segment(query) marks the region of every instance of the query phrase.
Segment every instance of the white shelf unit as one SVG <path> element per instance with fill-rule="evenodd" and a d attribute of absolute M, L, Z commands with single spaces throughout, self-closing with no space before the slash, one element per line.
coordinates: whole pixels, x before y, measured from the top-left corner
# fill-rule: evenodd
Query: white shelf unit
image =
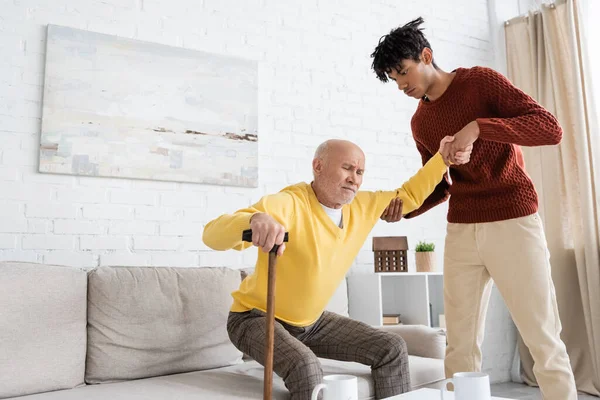
<path fill-rule="evenodd" d="M 439 327 L 439 315 L 444 314 L 443 295 L 443 274 L 439 272 L 420 273 L 416 272 L 397 272 L 391 273 L 354 274 L 348 276 L 349 308 L 350 317 L 374 326 L 383 326 L 383 314 L 399 314 L 403 324 L 417 325 L 424 325 L 432 327 Z"/>

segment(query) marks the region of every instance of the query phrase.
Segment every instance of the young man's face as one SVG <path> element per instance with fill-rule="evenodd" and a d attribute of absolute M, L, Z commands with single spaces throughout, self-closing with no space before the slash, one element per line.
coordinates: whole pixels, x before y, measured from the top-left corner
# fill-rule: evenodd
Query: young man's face
<path fill-rule="evenodd" d="M 397 83 L 398 89 L 404 92 L 407 96 L 420 99 L 426 94 L 429 88 L 429 72 L 428 70 L 429 64 L 408 59 L 401 62 L 397 70 L 393 69 L 388 73 L 388 77 Z"/>

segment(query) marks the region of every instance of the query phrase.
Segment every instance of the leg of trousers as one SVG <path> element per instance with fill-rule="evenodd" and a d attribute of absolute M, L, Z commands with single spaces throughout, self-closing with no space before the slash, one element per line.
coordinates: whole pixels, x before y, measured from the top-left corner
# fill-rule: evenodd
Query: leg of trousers
<path fill-rule="evenodd" d="M 455 372 L 480 371 L 482 359 L 481 346 L 484 336 L 485 319 L 492 287 L 489 274 L 480 256 L 475 238 L 475 224 L 448 224 L 444 255 L 444 308 L 447 330 L 447 345 L 445 361 L 445 369 L 446 377 L 450 379 Z"/>
<path fill-rule="evenodd" d="M 282 378 L 291 396 L 291 400 L 309 400 L 314 387 L 322 382 L 323 372 L 318 358 L 311 350 L 292 335 L 279 321 L 275 321 L 273 367 L 274 373 Z M 230 339 L 236 348 L 248 355 L 264 366 L 266 337 L 265 314 L 257 309 L 246 312 L 229 314 L 227 328 Z"/>
<path fill-rule="evenodd" d="M 410 391 L 410 381 L 407 345 L 399 335 L 383 331 L 372 327 L 364 323 L 326 311 L 307 333 L 299 338 L 319 357 L 344 361 L 356 362 L 371 366 L 376 399 L 382 399 Z"/>
<path fill-rule="evenodd" d="M 363 323 L 325 311 L 318 321 L 309 327 L 295 327 L 277 320 L 275 324 L 274 372 L 282 378 L 291 395 L 291 400 L 308 400 L 315 386 L 321 382 L 323 374 L 318 357 L 363 363 L 371 366 L 375 389 L 375 398 L 380 399 L 410 391 L 410 378 L 408 368 L 408 354 L 404 340 L 398 335 L 381 331 Z M 228 332 L 233 344 L 241 351 L 249 355 L 264 366 L 265 326 L 265 314 L 257 309 L 243 313 L 231 313 L 228 322 Z"/>
<path fill-rule="evenodd" d="M 479 371 L 481 367 L 481 342 L 483 338 L 485 311 L 490 290 L 489 277 L 491 277 L 503 297 L 517 328 L 534 359 L 534 373 L 545 400 L 576 400 L 577 396 L 573 374 L 565 346 L 560 337 L 561 327 L 544 230 L 538 213 L 529 216 L 510 220 L 479 224 L 449 224 L 446 242 L 446 253 L 444 271 L 444 291 L 449 344 L 446 359 L 446 372 L 447 376 L 460 371 Z"/>

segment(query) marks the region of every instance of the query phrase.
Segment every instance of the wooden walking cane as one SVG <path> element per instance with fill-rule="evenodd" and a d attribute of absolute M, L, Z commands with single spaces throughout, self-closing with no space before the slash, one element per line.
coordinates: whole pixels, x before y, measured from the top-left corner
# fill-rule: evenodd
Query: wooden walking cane
<path fill-rule="evenodd" d="M 277 252 L 280 245 L 276 245 L 269 251 L 268 272 L 267 301 L 266 330 L 265 357 L 264 366 L 263 400 L 272 400 L 273 355 L 274 351 L 274 327 L 275 317 L 274 313 L 276 265 L 277 259 Z M 243 230 L 242 240 L 248 242 L 252 242 L 252 230 Z M 288 242 L 288 231 L 284 236 L 284 242 Z"/>

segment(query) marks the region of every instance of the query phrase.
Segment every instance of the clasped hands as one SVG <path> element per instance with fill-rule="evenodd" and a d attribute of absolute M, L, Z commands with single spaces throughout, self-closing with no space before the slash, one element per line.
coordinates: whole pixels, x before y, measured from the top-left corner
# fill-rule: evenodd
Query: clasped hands
<path fill-rule="evenodd" d="M 472 121 L 453 136 L 446 136 L 441 140 L 440 145 L 439 152 L 442 156 L 446 165 L 462 165 L 469 162 L 474 143 L 479 137 L 480 132 L 479 127 L 476 121 Z"/>
<path fill-rule="evenodd" d="M 476 121 L 472 121 L 453 136 L 447 136 L 442 139 L 440 143 L 439 153 L 442 155 L 444 161 L 447 166 L 454 165 L 462 165 L 469 162 L 474 143 L 479 137 L 479 127 Z M 395 198 L 390 203 L 383 213 L 380 218 L 387 222 L 399 222 L 402 218 L 402 202 L 399 198 Z"/>

